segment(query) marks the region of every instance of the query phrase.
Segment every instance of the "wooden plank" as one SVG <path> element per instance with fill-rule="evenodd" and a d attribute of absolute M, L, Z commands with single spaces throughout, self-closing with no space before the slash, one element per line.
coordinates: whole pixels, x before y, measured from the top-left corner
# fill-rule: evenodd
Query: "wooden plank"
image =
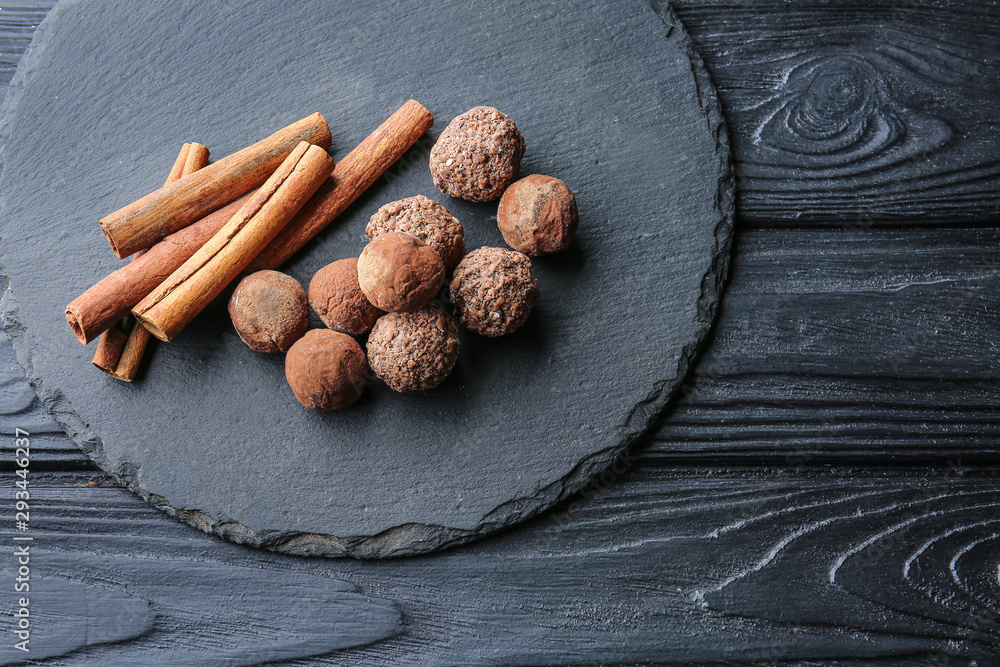
<path fill-rule="evenodd" d="M 673 5 L 704 59 L 717 88 L 730 129 L 739 178 L 738 215 L 743 222 L 758 225 L 836 224 L 862 228 L 896 224 L 946 224 L 996 220 L 1000 213 L 1000 87 L 1000 62 L 995 45 L 1000 38 L 1000 7 L 973 0 L 897 0 L 876 5 L 855 0 L 801 2 L 791 6 L 783 0 L 676 0 Z M 0 9 L 0 86 L 9 81 L 32 32 L 52 0 L 20 1 Z"/>
<path fill-rule="evenodd" d="M 149 601 L 106 586 L 83 584 L 64 577 L 47 574 L 18 574 L 15 567 L 19 559 L 26 559 L 30 569 L 31 561 L 38 562 L 38 551 L 31 551 L 30 544 L 14 543 L 13 552 L 19 555 L 10 559 L 10 567 L 0 568 L 9 580 L 21 579 L 20 585 L 30 587 L 21 589 L 20 598 L 12 598 L 11 613 L 24 614 L 25 626 L 10 624 L 24 634 L 10 633 L 11 640 L 0 646 L 0 665 L 22 665 L 26 659 L 38 660 L 67 654 L 88 647 L 135 639 L 151 629 L 156 621 Z M 22 618 L 16 618 L 16 624 L 22 623 Z M 22 608 L 20 600 L 26 600 Z"/>
<path fill-rule="evenodd" d="M 738 237 L 730 281 L 713 337 L 669 415 L 655 435 L 655 449 L 666 458 L 790 459 L 856 461 L 995 460 L 1000 427 L 1000 396 L 995 389 L 1000 372 L 1000 349 L 994 339 L 1000 327 L 1000 231 L 988 228 L 892 230 L 761 230 L 744 232 Z"/>
<path fill-rule="evenodd" d="M 799 230 L 747 232 L 741 235 L 735 250 L 730 281 L 724 296 L 716 333 L 698 370 L 709 375 L 735 375 L 745 373 L 801 374 L 810 376 L 875 377 L 898 379 L 997 379 L 1000 354 L 994 340 L 998 328 L 997 287 L 1000 283 L 1000 229 L 952 229 L 851 231 Z"/>
<path fill-rule="evenodd" d="M 1000 396 L 995 389 L 1000 373 L 1000 349 L 994 340 L 1000 325 L 1000 230 L 987 228 L 850 230 L 749 230 L 738 236 L 731 278 L 713 338 L 652 440 L 657 455 L 676 461 L 798 461 L 943 462 L 961 458 L 967 463 L 994 460 L 1000 435 Z M 0 432 L 11 433 L 15 427 L 47 434 L 36 442 L 39 463 L 65 469 L 82 465 L 83 459 L 31 397 L 7 342 L 0 343 Z"/>
<path fill-rule="evenodd" d="M 698 373 L 692 378 L 690 399 L 679 399 L 653 435 L 652 449 L 665 460 L 678 464 L 691 462 L 766 463 L 785 465 L 856 462 L 870 465 L 961 462 L 967 464 L 996 462 L 1000 405 L 995 381 L 961 381 L 876 379 L 769 375 L 748 375 L 731 378 L 712 378 Z"/>
<path fill-rule="evenodd" d="M 25 379 L 23 371 L 16 361 L 10 342 L 4 336 L 0 343 L 0 437 L 0 466 L 0 470 L 10 471 L 14 470 L 15 446 L 13 435 L 18 428 L 31 434 L 33 461 L 35 468 L 45 470 L 91 470 L 92 466 L 76 445 L 67 438 L 62 428 L 56 423 L 37 399 L 32 388 Z"/>
<path fill-rule="evenodd" d="M 32 542 L 14 542 L 23 550 L 27 544 L 30 573 L 26 574 L 31 626 L 27 656 L 36 659 L 67 655 L 85 647 L 91 650 L 82 664 L 123 664 L 152 667 L 162 665 L 256 665 L 265 662 L 302 658 L 385 640 L 403 631 L 401 614 L 390 600 L 358 593 L 352 583 L 327 576 L 271 567 L 239 566 L 189 559 L 141 558 L 75 550 L 64 552 L 58 540 L 47 539 L 45 521 L 36 518 L 50 506 L 45 496 L 61 496 L 36 484 L 32 490 L 34 512 Z M 26 654 L 7 642 L 0 646 L 0 664 L 22 664 Z M 12 557 L 0 561 L 0 573 L 11 581 L 18 575 L 18 560 Z M 116 517 L 115 525 L 130 522 L 154 529 L 156 523 L 130 517 Z M 100 534 L 94 511 L 103 503 L 97 497 L 85 523 Z M 75 487 L 76 494 L 93 495 L 94 487 Z M 7 543 L 24 532 L 4 536 Z"/>
<path fill-rule="evenodd" d="M 738 163 L 738 213 L 742 221 L 757 224 L 793 224 L 832 223 L 858 226 L 995 221 L 1000 213 L 1000 85 L 1000 6 L 975 0 L 897 0 L 874 4 L 857 0 L 808 1 L 790 4 L 784 0 L 677 0 L 672 3 L 703 56 L 719 93 Z"/>
<path fill-rule="evenodd" d="M 994 664 L 1000 657 L 995 604 L 995 564 L 1000 535 L 1000 471 L 933 469 L 909 472 L 852 470 L 847 476 L 818 469 L 747 471 L 695 468 L 677 472 L 641 455 L 623 476 L 541 518 L 483 542 L 429 557 L 375 562 L 287 557 L 225 543 L 170 520 L 120 487 L 76 485 L 79 475 L 34 477 L 32 528 L 39 572 L 57 572 L 87 586 L 102 586 L 147 601 L 157 618 L 155 630 L 109 646 L 93 646 L 79 664 L 159 664 L 152 657 L 174 657 L 172 664 L 248 664 L 265 649 L 280 643 L 285 659 L 314 650 L 317 643 L 282 641 L 291 633 L 315 638 L 322 631 L 363 646 L 309 660 L 317 665 L 672 663 L 797 661 L 886 660 L 886 664 L 972 664 Z M 376 640 L 369 623 L 349 623 L 352 614 L 371 605 L 385 636 Z M 39 594 L 38 610 L 57 603 Z M 405 627 L 393 625 L 395 609 L 406 619 Z M 1 538 L 9 543 L 11 530 L 3 525 Z"/>

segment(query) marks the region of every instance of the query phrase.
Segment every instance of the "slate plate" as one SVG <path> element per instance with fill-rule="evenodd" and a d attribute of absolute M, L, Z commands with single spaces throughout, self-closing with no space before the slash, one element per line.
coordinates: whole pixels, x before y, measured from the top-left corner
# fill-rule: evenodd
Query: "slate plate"
<path fill-rule="evenodd" d="M 690 42 L 668 9 L 635 2 L 424 2 L 420 3 L 234 2 L 165 3 L 146 1 L 60 3 L 42 26 L 11 87 L 2 118 L 2 265 L 10 283 L 4 298 L 5 325 L 33 386 L 69 434 L 95 461 L 153 504 L 204 530 L 241 543 L 297 554 L 381 557 L 425 552 L 485 535 L 533 515 L 580 488 L 644 430 L 680 381 L 714 314 L 727 262 L 733 210 L 728 145 L 714 93 Z M 63 318 L 65 304 L 118 265 L 95 221 L 160 184 L 181 142 L 200 141 L 219 158 L 315 110 L 325 114 L 334 134 L 333 154 L 340 157 L 411 96 L 425 104 L 437 119 L 433 130 L 378 185 L 286 268 L 304 283 L 325 263 L 361 252 L 364 223 L 380 204 L 420 192 L 444 202 L 466 226 L 468 247 L 503 244 L 494 222 L 495 204 L 471 204 L 447 198 L 433 188 L 426 161 L 432 141 L 451 118 L 476 104 L 490 104 L 513 115 L 529 145 L 522 172 L 558 175 L 576 191 L 581 213 L 580 236 L 570 251 L 534 262 L 542 294 L 527 327 L 498 341 L 463 334 L 461 358 L 452 377 L 435 391 L 399 396 L 375 380 L 361 403 L 347 411 L 320 415 L 301 408 L 284 382 L 282 357 L 252 354 L 231 330 L 221 297 L 170 345 L 160 345 L 142 381 L 126 386 L 91 368 L 92 348 L 79 345 Z"/>

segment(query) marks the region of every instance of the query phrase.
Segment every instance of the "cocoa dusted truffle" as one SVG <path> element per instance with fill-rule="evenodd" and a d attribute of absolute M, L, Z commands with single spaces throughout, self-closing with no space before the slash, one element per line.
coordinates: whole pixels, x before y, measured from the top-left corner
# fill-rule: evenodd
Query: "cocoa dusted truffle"
<path fill-rule="evenodd" d="M 358 259 L 358 276 L 360 289 L 373 305 L 385 311 L 396 312 L 413 312 L 428 304 L 439 291 L 443 284 L 445 271 L 440 257 L 434 249 L 411 234 L 391 231 L 378 236 L 368 244 Z"/>
<path fill-rule="evenodd" d="M 444 206 L 422 195 L 417 195 L 383 205 L 371 218 L 365 230 L 367 235 L 372 238 L 389 231 L 398 231 L 411 234 L 432 247 L 439 253 L 446 270 L 452 269 L 465 254 L 464 238 L 464 229 L 459 221 L 451 215 Z"/>
<path fill-rule="evenodd" d="M 308 304 L 305 290 L 294 278 L 278 271 L 262 270 L 244 277 L 238 284 L 229 301 L 228 310 L 235 328 L 243 341 L 253 350 L 265 353 L 285 352 L 304 335 L 308 327 Z"/>
<path fill-rule="evenodd" d="M 392 389 L 399 392 L 430 389 L 438 385 L 449 375 L 455 364 L 459 351 L 457 328 L 452 317 L 435 303 L 413 313 L 389 313 L 378 320 L 369 336 L 367 346 L 369 362 L 376 375 Z"/>
<path fill-rule="evenodd" d="M 444 194 L 478 202 L 497 199 L 516 175 L 525 150 L 524 138 L 511 118 L 493 107 L 478 106 L 456 117 L 445 129 L 432 149 L 429 162 L 434 183 Z"/>
<path fill-rule="evenodd" d="M 326 329 L 315 329 L 310 331 L 293 345 L 286 356 L 285 369 L 286 378 L 296 398 L 306 407 L 313 410 L 322 411 L 341 409 L 353 404 L 362 394 L 365 384 L 366 362 L 364 352 L 354 338 L 342 333 Z"/>
<path fill-rule="evenodd" d="M 574 194 L 561 180 L 540 174 L 534 174 L 519 180 L 507 188 L 500 200 L 497 217 L 498 225 L 506 243 L 516 250 L 531 256 L 543 255 L 566 249 L 570 245 L 578 226 L 578 213 Z"/>
<path fill-rule="evenodd" d="M 328 328 L 353 336 L 359 336 L 369 332 L 375 322 L 384 312 L 373 305 L 364 295 L 359 286 L 357 266 L 358 258 L 348 258 L 339 260 L 327 265 L 316 272 L 309 284 L 308 295 L 309 304 Z"/>
<path fill-rule="evenodd" d="M 525 323 L 538 297 L 537 281 L 531 273 L 531 260 L 522 253 L 502 248 L 483 247 L 468 254 L 459 264 L 455 271 L 450 287 L 450 299 L 454 305 L 461 324 L 472 331 L 488 337 L 497 337 L 514 331 Z"/>

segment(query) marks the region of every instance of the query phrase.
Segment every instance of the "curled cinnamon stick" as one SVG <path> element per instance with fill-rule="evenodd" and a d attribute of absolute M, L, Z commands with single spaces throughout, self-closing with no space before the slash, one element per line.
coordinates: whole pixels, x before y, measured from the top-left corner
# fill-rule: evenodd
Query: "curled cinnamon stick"
<path fill-rule="evenodd" d="M 132 312 L 142 325 L 158 338 L 165 341 L 171 340 L 257 256 L 288 223 L 294 215 L 316 191 L 333 169 L 334 161 L 323 149 L 302 141 L 263 185 L 230 220 L 187 261 L 133 308 Z"/>
<path fill-rule="evenodd" d="M 116 379 L 131 383 L 136 376 L 146 350 L 152 337 L 149 332 L 135 321 L 134 317 L 130 317 L 132 327 L 126 340 L 114 371 L 110 375 Z"/>
<path fill-rule="evenodd" d="M 187 226 L 193 222 L 262 184 L 302 140 L 328 149 L 331 143 L 330 130 L 322 114 L 316 113 L 285 128 L 265 139 L 158 190 L 102 219 L 99 224 L 117 257 L 124 258 L 139 250 L 150 247 L 171 233 Z"/>
<path fill-rule="evenodd" d="M 125 324 L 113 326 L 102 334 L 98 343 L 93 360 L 93 365 L 107 374 L 111 375 L 117 367 L 128 338 L 129 334 L 124 331 Z"/>
<path fill-rule="evenodd" d="M 117 379 L 129 382 L 134 380 L 151 336 L 143 326 L 136 326 L 135 318 L 129 314 L 122 317 L 120 321 L 102 334 L 92 364 L 103 372 Z M 165 181 L 166 186 L 206 166 L 209 159 L 209 149 L 198 143 L 184 143 Z M 141 258 L 145 251 L 139 251 L 133 255 L 132 263 Z"/>
<path fill-rule="evenodd" d="M 250 265 L 249 271 L 277 268 L 304 246 L 352 203 L 415 143 L 433 123 L 433 118 L 426 108 L 415 100 L 409 100 L 337 164 L 332 175 L 309 202 L 292 220 L 282 232 Z"/>

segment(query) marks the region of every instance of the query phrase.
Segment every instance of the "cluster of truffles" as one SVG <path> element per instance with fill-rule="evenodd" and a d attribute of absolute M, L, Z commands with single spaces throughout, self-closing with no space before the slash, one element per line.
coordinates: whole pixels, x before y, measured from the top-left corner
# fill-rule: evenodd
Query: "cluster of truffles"
<path fill-rule="evenodd" d="M 385 232 L 402 232 L 414 236 L 437 251 L 446 270 L 451 271 L 466 253 L 463 226 L 443 205 L 422 195 L 418 195 L 384 205 L 371 217 L 365 231 L 369 238 L 374 239 Z"/>
<path fill-rule="evenodd" d="M 365 229 L 369 242 L 357 258 L 339 259 L 316 272 L 306 292 L 295 279 L 275 271 L 262 271 L 244 278 L 235 291 L 228 307 L 236 330 L 247 345 L 260 352 L 286 352 L 286 378 L 297 400 L 312 410 L 333 410 L 349 406 L 362 395 L 368 365 L 376 376 L 397 392 L 428 390 L 441 384 L 453 370 L 459 355 L 459 333 L 456 321 L 469 331 L 492 338 L 512 333 L 524 325 L 540 294 L 530 258 L 567 249 L 579 224 L 574 195 L 562 181 L 538 173 L 514 182 L 525 150 L 525 140 L 510 117 L 490 107 L 477 107 L 455 118 L 444 130 L 430 153 L 430 168 L 435 185 L 445 194 L 477 202 L 500 200 L 497 216 L 498 228 L 511 249 L 485 246 L 466 254 L 464 227 L 443 205 L 420 194 L 387 204 L 373 214 Z M 307 332 L 310 306 L 327 328 Z M 454 314 L 436 301 L 446 283 Z M 366 336 L 365 351 L 357 339 Z"/>

